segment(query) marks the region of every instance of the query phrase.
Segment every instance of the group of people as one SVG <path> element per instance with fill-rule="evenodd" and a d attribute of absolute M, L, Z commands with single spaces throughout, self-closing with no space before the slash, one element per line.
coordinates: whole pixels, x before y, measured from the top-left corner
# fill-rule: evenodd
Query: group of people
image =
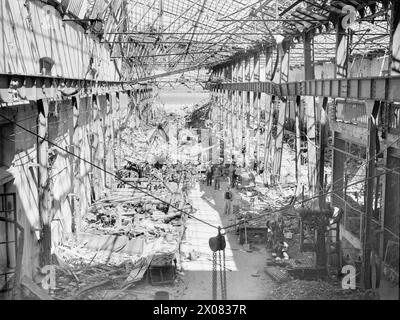
<path fill-rule="evenodd" d="M 222 179 L 225 175 L 224 168 L 222 164 L 217 164 L 213 165 L 209 164 L 206 167 L 206 180 L 207 186 L 212 186 L 214 179 L 214 189 L 217 190 L 221 190 L 221 181 Z M 228 183 L 231 188 L 234 188 L 237 180 L 238 174 L 238 169 L 235 163 L 232 163 L 229 165 L 227 177 L 228 175 Z"/>
<path fill-rule="evenodd" d="M 231 189 L 235 188 L 239 173 L 239 169 L 234 162 L 229 165 L 228 170 L 224 170 L 224 166 L 221 164 L 217 164 L 213 165 L 209 164 L 206 167 L 206 180 L 207 186 L 212 186 L 214 181 L 214 190 L 221 190 L 221 180 L 226 174 L 228 178 L 228 185 L 225 191 L 224 196 L 225 207 L 224 208 L 224 214 L 229 215 L 232 211 L 232 204 L 234 201 L 234 195 Z"/>

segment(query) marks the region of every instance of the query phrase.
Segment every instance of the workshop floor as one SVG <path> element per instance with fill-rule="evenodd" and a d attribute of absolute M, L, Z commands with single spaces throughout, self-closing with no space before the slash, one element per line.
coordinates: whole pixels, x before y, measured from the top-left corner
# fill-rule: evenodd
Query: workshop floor
<path fill-rule="evenodd" d="M 227 298 L 231 300 L 261 300 L 268 299 L 275 285 L 271 279 L 265 274 L 264 269 L 268 255 L 264 246 L 253 247 L 251 252 L 244 251 L 244 246 L 238 244 L 238 237 L 233 227 L 227 234 L 226 258 Z M 187 222 L 186 236 L 181 246 L 182 256 L 183 279 L 185 288 L 182 299 L 186 300 L 203 299 L 212 299 L 212 254 L 208 244 L 209 238 L 217 235 L 218 230 L 190 217 Z M 223 196 L 227 183 L 221 183 L 221 191 L 215 191 L 213 187 L 208 187 L 204 184 L 198 184 L 193 188 L 189 198 L 197 211 L 194 216 L 216 226 L 226 226 L 234 223 L 234 216 L 225 216 L 223 212 L 224 206 Z M 220 282 L 218 272 L 218 291 Z M 220 299 L 220 290 L 217 298 Z"/>

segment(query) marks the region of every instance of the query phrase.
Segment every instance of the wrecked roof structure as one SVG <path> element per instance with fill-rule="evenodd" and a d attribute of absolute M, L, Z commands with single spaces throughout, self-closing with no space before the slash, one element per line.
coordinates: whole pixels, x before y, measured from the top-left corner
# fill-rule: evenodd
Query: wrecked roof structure
<path fill-rule="evenodd" d="M 206 299 L 333 298 L 343 299 L 348 296 L 337 290 L 352 289 L 350 297 L 371 299 L 398 298 L 399 255 L 400 199 L 400 0 L 1 0 L 0 5 L 0 251 L 0 299 L 140 299 L 147 298 Z M 355 274 L 345 287 L 338 276 L 345 270 Z"/>

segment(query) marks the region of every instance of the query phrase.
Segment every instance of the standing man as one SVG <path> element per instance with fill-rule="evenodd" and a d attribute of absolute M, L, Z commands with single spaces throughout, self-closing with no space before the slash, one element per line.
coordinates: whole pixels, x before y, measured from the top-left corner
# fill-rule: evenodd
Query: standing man
<path fill-rule="evenodd" d="M 242 170 L 240 166 L 240 165 L 235 167 L 235 186 L 237 187 L 240 182 L 241 184 L 241 178 Z"/>
<path fill-rule="evenodd" d="M 210 164 L 208 163 L 206 167 L 206 178 L 207 186 L 211 186 L 212 184 L 212 168 Z"/>
<path fill-rule="evenodd" d="M 230 189 L 230 188 L 229 184 L 228 186 L 225 193 L 224 198 L 225 201 L 224 214 L 227 215 L 231 214 L 232 210 L 232 207 L 233 195 Z"/>
<path fill-rule="evenodd" d="M 222 172 L 221 165 L 216 165 L 214 171 L 215 188 L 215 190 L 220 190 L 220 183 L 222 176 Z"/>
<path fill-rule="evenodd" d="M 235 164 L 233 163 L 231 163 L 229 167 L 229 181 L 228 181 L 230 186 L 232 187 L 230 188 L 234 188 L 235 176 Z"/>
<path fill-rule="evenodd" d="M 183 183 L 182 190 L 181 188 L 183 198 L 185 202 L 186 205 L 188 194 L 188 185 L 186 181 Z"/>

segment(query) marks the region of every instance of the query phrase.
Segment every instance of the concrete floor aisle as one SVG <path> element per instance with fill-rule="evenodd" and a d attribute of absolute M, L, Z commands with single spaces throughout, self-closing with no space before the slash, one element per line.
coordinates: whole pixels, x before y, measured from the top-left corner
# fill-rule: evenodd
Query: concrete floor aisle
<path fill-rule="evenodd" d="M 254 247 L 252 252 L 244 251 L 243 246 L 238 244 L 238 237 L 233 229 L 227 235 L 226 258 L 227 296 L 228 300 L 267 300 L 274 286 L 273 281 L 263 272 L 268 254 L 263 246 Z M 182 297 L 183 300 L 212 299 L 212 253 L 208 245 L 209 238 L 217 235 L 218 230 L 190 217 L 187 221 L 186 235 L 181 247 L 182 256 L 183 278 L 186 288 Z M 225 226 L 234 223 L 234 217 L 223 215 L 224 203 L 223 197 L 226 183 L 222 183 L 222 191 L 215 191 L 213 187 L 208 187 L 203 184 L 196 184 L 192 190 L 189 197 L 196 211 L 195 216 L 206 221 L 215 226 Z M 189 254 L 192 259 L 185 259 Z M 217 297 L 220 298 L 220 292 Z"/>

